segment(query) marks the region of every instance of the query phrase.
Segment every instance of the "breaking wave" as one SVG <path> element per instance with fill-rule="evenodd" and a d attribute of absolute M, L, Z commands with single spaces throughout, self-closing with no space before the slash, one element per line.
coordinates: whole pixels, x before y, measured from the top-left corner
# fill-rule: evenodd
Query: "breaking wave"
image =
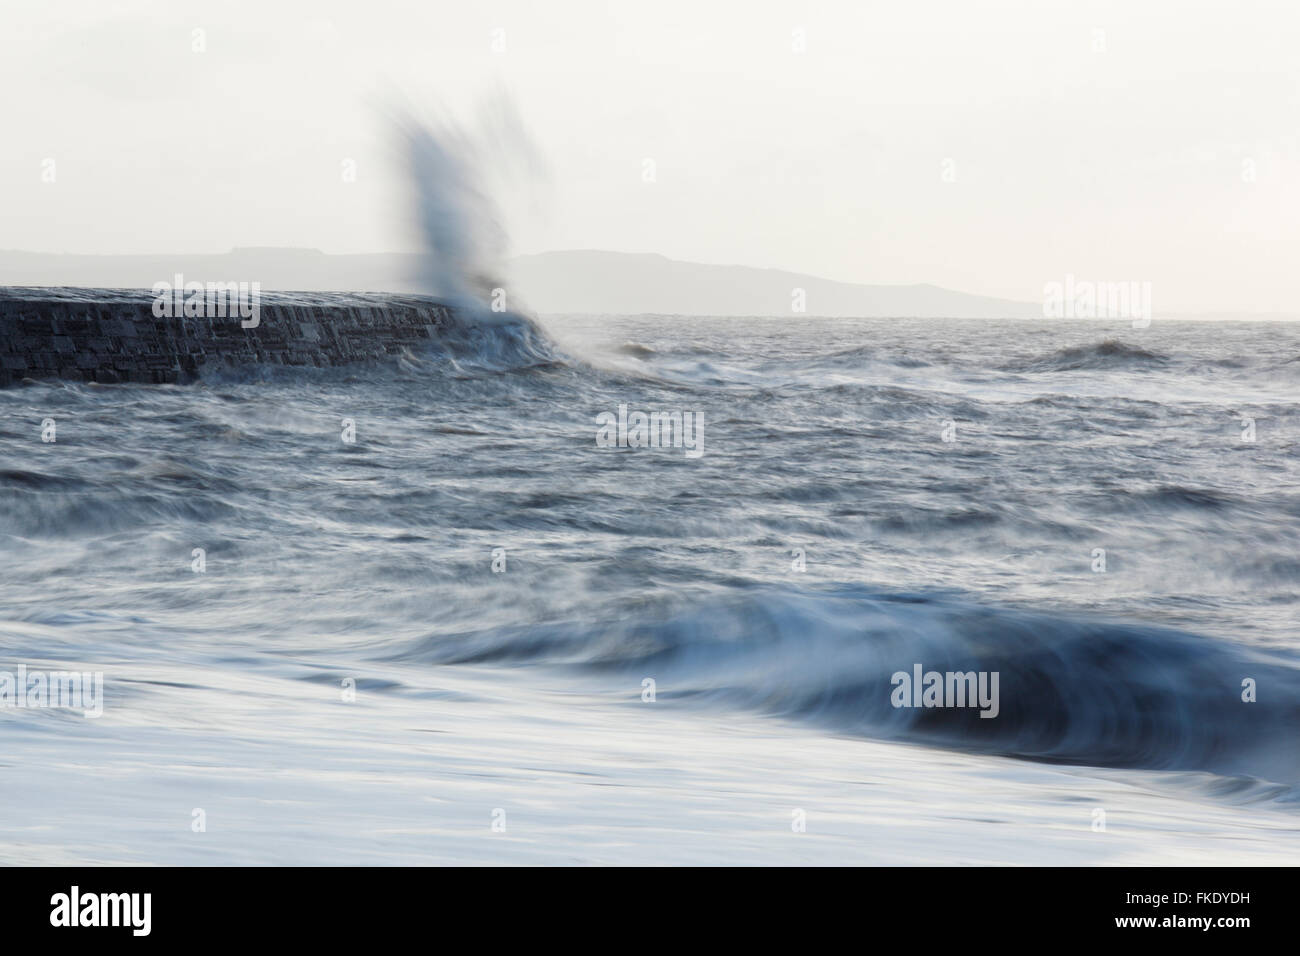
<path fill-rule="evenodd" d="M 1222 640 L 1155 626 L 992 607 L 944 594 L 889 594 L 849 586 L 823 591 L 755 587 L 736 597 L 696 603 L 666 602 L 637 606 L 635 613 L 591 624 L 573 621 L 429 638 L 389 653 L 388 659 L 444 663 L 552 662 L 598 673 L 625 675 L 632 687 L 653 676 L 661 699 L 708 701 L 817 724 L 834 731 L 918 741 L 950 748 L 1068 764 L 1248 775 L 1292 786 L 1300 783 L 1300 752 L 1294 745 L 1294 729 L 1300 725 L 1300 665 Z M 999 703 L 996 718 L 984 719 L 976 707 L 893 707 L 891 675 L 920 665 L 927 671 L 999 673 Z M 1256 703 L 1242 701 L 1244 679 L 1263 689 Z"/>

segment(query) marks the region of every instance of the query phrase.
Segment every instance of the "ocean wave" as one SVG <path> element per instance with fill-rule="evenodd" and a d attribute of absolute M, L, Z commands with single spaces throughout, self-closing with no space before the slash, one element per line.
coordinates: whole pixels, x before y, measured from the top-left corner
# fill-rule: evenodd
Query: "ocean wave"
<path fill-rule="evenodd" d="M 431 637 L 385 654 L 386 659 L 443 663 L 549 662 L 626 676 L 631 687 L 653 677 L 660 698 L 714 702 L 821 725 L 831 730 L 1036 760 L 1092 766 L 1198 771 L 1251 776 L 1292 786 L 1300 784 L 1300 754 L 1293 742 L 1300 721 L 1300 665 L 1232 642 L 1154 626 L 988 606 L 944 594 L 883 594 L 856 587 L 811 591 L 767 587 L 701 602 L 643 602 L 595 625 L 569 622 Z M 919 664 L 926 671 L 999 674 L 999 713 L 990 720 L 973 707 L 894 707 L 891 676 Z M 1243 680 L 1258 687 L 1258 702 L 1243 702 Z"/>
<path fill-rule="evenodd" d="M 658 354 L 654 349 L 644 345 L 636 343 L 626 343 L 615 350 L 620 354 L 630 356 L 636 358 L 649 358 Z"/>
<path fill-rule="evenodd" d="M 921 357 L 914 351 L 902 349 L 889 349 L 874 345 L 860 345 L 828 353 L 823 360 L 826 364 L 859 364 L 865 362 L 896 366 L 903 368 L 920 368 L 932 366 L 933 362 Z"/>
<path fill-rule="evenodd" d="M 1127 344 L 1116 339 L 1106 339 L 1100 343 L 1082 346 L 1065 347 L 1039 358 L 1002 365 L 1003 371 L 1031 372 L 1118 369 L 1146 366 L 1163 366 L 1170 362 L 1170 356 Z"/>

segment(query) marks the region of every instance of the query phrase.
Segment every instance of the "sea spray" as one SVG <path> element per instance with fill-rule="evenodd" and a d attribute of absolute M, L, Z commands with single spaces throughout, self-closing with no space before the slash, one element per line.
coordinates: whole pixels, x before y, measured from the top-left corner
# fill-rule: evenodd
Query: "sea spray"
<path fill-rule="evenodd" d="M 520 310 L 506 288 L 504 262 L 510 242 L 502 201 L 521 192 L 534 198 L 545 171 L 539 152 L 510 97 L 499 93 L 480 102 L 473 123 L 448 118 L 422 120 L 414 108 L 404 107 L 394 120 L 405 155 L 411 182 L 413 204 L 424 253 L 417 278 L 427 293 L 475 313 L 481 321 Z"/>
<path fill-rule="evenodd" d="M 453 306 L 455 317 L 446 343 L 448 351 L 464 354 L 493 366 L 547 364 L 558 361 L 553 344 L 506 284 L 504 262 L 510 239 L 500 197 L 512 195 L 512 187 L 533 185 L 541 179 L 543 166 L 538 151 L 511 100 L 502 93 L 481 101 L 473 124 L 447 118 L 425 119 L 409 105 L 398 112 L 394 120 L 408 168 L 416 225 L 424 247 L 416 279 L 423 291 Z"/>

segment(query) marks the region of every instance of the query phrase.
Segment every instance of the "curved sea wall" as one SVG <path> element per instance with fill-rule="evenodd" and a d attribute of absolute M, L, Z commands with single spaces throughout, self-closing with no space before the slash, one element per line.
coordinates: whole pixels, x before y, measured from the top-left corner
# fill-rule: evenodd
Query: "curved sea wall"
<path fill-rule="evenodd" d="M 418 296 L 340 293 L 259 293 L 255 310 L 232 308 L 208 300 L 187 310 L 181 301 L 163 303 L 152 292 L 108 289 L 56 288 L 0 288 L 0 387 L 32 379 L 61 379 L 83 382 L 183 383 L 195 380 L 205 368 L 260 364 L 323 367 L 356 363 L 391 355 L 435 341 L 454 319 L 449 306 Z"/>

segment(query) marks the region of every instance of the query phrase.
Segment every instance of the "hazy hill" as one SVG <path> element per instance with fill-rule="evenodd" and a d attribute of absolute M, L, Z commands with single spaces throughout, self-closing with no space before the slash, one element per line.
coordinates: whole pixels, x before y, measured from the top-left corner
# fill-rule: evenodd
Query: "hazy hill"
<path fill-rule="evenodd" d="M 1042 317 L 1042 304 L 1014 302 L 958 292 L 931 285 L 864 285 L 844 283 L 786 271 L 738 266 L 710 265 L 673 260 L 660 255 L 588 251 L 566 251 L 519 257 L 511 262 L 513 278 L 533 308 L 545 312 L 699 314 L 704 315 L 792 315 L 795 290 L 803 289 L 806 314 L 827 316 Z"/>
<path fill-rule="evenodd" d="M 795 289 L 802 289 L 808 316 L 1042 317 L 1041 304 L 1016 302 L 968 294 L 929 285 L 864 285 L 844 283 L 786 271 L 684 262 L 658 255 L 592 251 L 565 251 L 518 257 L 509 263 L 508 291 L 535 311 L 624 314 L 793 315 Z M 419 256 L 411 254 L 331 255 L 313 249 L 247 248 L 216 255 L 70 255 L 0 251 L 0 285 L 67 285 L 144 288 L 182 273 L 187 281 L 259 281 L 265 290 L 371 291 L 419 292 Z"/>

